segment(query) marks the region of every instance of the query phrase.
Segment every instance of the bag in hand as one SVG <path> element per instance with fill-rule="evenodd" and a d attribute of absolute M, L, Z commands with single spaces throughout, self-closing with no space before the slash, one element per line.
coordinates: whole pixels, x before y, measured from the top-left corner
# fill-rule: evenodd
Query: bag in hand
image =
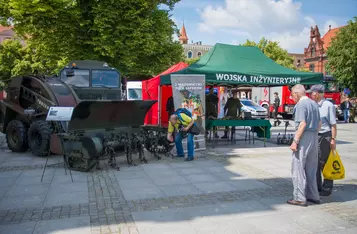
<path fill-rule="evenodd" d="M 332 180 L 340 180 L 345 178 L 345 170 L 339 155 L 337 152 L 338 151 L 333 151 L 331 150 L 330 154 L 326 163 L 323 170 L 323 176 L 325 179 Z"/>

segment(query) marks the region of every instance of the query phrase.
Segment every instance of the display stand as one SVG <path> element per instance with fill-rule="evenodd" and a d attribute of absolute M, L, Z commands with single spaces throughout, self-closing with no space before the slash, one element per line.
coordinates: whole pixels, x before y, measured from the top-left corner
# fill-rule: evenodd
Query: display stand
<path fill-rule="evenodd" d="M 51 122 L 53 127 L 54 127 L 54 131 L 60 139 L 60 142 L 63 153 L 63 162 L 65 171 L 65 175 L 67 175 L 67 165 L 65 161 L 66 153 L 65 147 L 64 145 L 63 134 L 62 129 L 60 125 L 60 122 L 68 122 L 71 120 L 73 112 L 74 107 L 60 107 L 54 106 L 56 107 L 50 107 L 50 109 L 47 115 L 46 120 L 46 121 Z M 50 156 L 51 150 L 49 149 L 44 169 L 42 174 L 41 181 L 42 182 L 45 171 L 48 166 L 48 157 Z M 73 181 L 74 183 L 70 167 L 68 168 L 72 183 Z M 52 166 L 60 164 L 58 163 L 56 164 L 52 164 Z"/>

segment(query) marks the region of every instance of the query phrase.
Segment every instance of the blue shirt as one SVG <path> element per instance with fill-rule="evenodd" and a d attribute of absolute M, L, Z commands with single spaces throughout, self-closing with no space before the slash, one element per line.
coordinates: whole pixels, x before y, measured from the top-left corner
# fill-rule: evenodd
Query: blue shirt
<path fill-rule="evenodd" d="M 331 131 L 331 126 L 336 124 L 336 109 L 334 105 L 329 101 L 325 99 L 323 99 L 318 103 L 319 107 L 320 116 L 322 124 L 322 125 L 321 129 L 319 133 L 323 133 Z"/>

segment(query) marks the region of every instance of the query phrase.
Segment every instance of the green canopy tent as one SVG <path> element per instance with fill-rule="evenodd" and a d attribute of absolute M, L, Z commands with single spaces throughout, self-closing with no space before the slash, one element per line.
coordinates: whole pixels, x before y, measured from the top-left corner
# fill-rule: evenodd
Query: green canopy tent
<path fill-rule="evenodd" d="M 309 85 L 322 83 L 323 79 L 323 73 L 302 72 L 296 71 L 292 69 L 284 67 L 276 63 L 264 54 L 259 48 L 250 46 L 240 46 L 223 44 L 217 43 L 211 50 L 200 58 L 200 60 L 186 68 L 177 72 L 162 76 L 161 77 L 160 85 L 171 85 L 170 75 L 185 75 L 202 74 L 206 76 L 206 83 L 212 85 L 267 86 L 280 86 L 300 84 Z"/>

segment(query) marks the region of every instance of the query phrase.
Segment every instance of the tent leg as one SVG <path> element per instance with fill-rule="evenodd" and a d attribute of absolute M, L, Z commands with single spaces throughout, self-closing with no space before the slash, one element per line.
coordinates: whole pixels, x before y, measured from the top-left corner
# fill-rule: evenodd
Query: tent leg
<path fill-rule="evenodd" d="M 160 127 L 161 125 L 161 121 L 162 123 L 161 118 L 161 102 L 162 104 L 161 99 L 162 96 L 161 91 L 161 87 L 159 84 L 158 89 L 158 116 L 157 114 L 158 118 L 158 123 L 157 123 Z"/>

